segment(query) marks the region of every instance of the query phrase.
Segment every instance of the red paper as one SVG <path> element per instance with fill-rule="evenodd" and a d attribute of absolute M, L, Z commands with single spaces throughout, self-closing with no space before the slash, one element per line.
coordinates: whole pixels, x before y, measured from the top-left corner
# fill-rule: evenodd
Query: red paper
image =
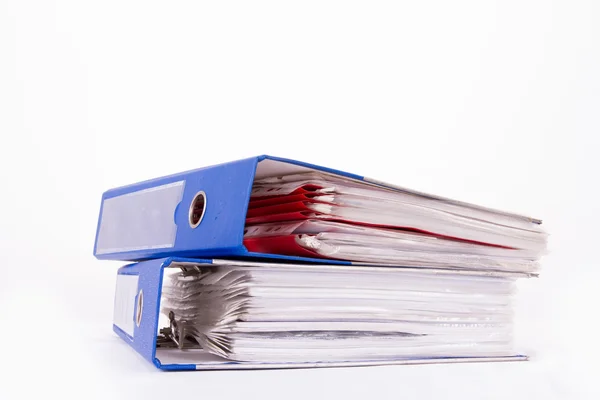
<path fill-rule="evenodd" d="M 301 194 L 287 195 L 281 196 L 276 196 L 265 198 L 259 198 L 250 200 L 248 208 L 252 209 L 273 206 L 281 204 L 285 204 L 297 202 L 313 202 L 320 203 L 324 202 L 314 198 L 318 196 L 322 196 L 325 194 L 307 193 Z"/>
<path fill-rule="evenodd" d="M 292 202 L 294 203 L 276 204 L 271 206 L 249 209 L 247 213 L 247 218 L 262 217 L 262 216 L 266 217 L 274 215 L 291 213 L 296 212 L 315 212 L 306 205 L 312 202 Z"/>
<path fill-rule="evenodd" d="M 271 194 L 266 194 L 258 195 L 255 193 L 251 193 L 251 201 L 255 199 L 266 199 L 275 197 L 279 197 L 288 195 L 307 194 L 314 194 L 316 190 L 322 189 L 323 187 L 312 184 L 307 184 L 300 186 L 290 192 L 282 192 L 282 190 L 278 190 L 277 188 L 273 188 L 267 189 L 267 193 L 273 193 Z"/>
<path fill-rule="evenodd" d="M 317 258 L 327 258 L 313 251 L 307 249 L 299 245 L 296 240 L 297 235 L 288 235 L 284 236 L 258 237 L 244 239 L 244 245 L 249 252 L 277 254 L 293 256 Z"/>

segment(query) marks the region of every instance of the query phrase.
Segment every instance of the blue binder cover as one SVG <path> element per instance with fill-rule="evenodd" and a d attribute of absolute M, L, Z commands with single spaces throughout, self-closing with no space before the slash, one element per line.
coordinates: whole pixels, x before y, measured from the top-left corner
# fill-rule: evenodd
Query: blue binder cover
<path fill-rule="evenodd" d="M 452 358 L 402 359 L 379 361 L 304 363 L 255 363 L 230 361 L 207 353 L 200 349 L 182 349 L 157 347 L 157 339 L 161 328 L 168 327 L 168 318 L 160 313 L 163 278 L 168 269 L 178 269 L 182 266 L 231 264 L 231 260 L 207 259 L 191 259 L 171 257 L 139 262 L 127 265 L 118 269 L 114 306 L 113 331 L 145 359 L 160 369 L 167 371 L 191 370 L 258 369 L 329 367 L 404 364 L 447 363 L 495 361 L 524 361 L 528 359 L 526 355 L 519 355 L 499 357 L 474 357 Z M 253 265 L 261 264 L 254 262 L 238 262 L 242 264 Z"/>
<path fill-rule="evenodd" d="M 136 261 L 171 256 L 194 257 L 254 257 L 347 264 L 343 261 L 326 260 L 250 252 L 243 245 L 245 222 L 254 179 L 293 173 L 321 171 L 402 192 L 409 192 L 458 204 L 466 204 L 432 195 L 420 193 L 357 175 L 298 161 L 263 155 L 198 169 L 108 190 L 103 193 L 93 254 L 99 259 Z M 469 204 L 470 207 L 483 208 Z"/>

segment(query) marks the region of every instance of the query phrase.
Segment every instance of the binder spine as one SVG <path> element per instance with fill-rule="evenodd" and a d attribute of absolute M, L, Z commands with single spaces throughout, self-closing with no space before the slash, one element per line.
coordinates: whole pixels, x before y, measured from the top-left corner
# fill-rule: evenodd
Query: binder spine
<path fill-rule="evenodd" d="M 190 259 L 163 258 L 130 264 L 122 267 L 117 271 L 117 290 L 115 294 L 115 310 L 113 324 L 113 331 L 144 358 L 162 370 L 187 370 L 196 368 L 195 364 L 164 365 L 156 357 L 157 340 L 159 328 L 160 305 L 162 292 L 164 269 L 168 267 L 174 262 L 204 264 L 212 264 L 212 260 L 206 259 Z M 120 291 L 119 279 L 137 277 L 137 284 L 134 290 Z M 123 326 L 125 322 L 122 317 L 128 314 L 133 322 L 131 332 L 126 332 L 127 328 Z"/>
<path fill-rule="evenodd" d="M 99 259 L 136 261 L 145 259 L 172 256 L 182 256 L 241 255 L 247 253 L 242 243 L 246 214 L 258 158 L 249 158 L 169 176 L 110 190 L 103 194 L 93 254 Z"/>
<path fill-rule="evenodd" d="M 155 358 L 156 342 L 162 280 L 163 267 L 169 264 L 168 259 L 158 259 L 140 263 L 132 264 L 122 267 L 118 270 L 117 285 L 117 290 L 115 294 L 115 318 L 112 330 L 146 359 L 156 365 Z M 118 281 L 125 276 L 137 276 L 137 287 L 134 293 L 124 294 L 119 292 Z M 119 306 L 134 310 L 130 315 L 133 320 L 133 330 L 130 335 L 124 329 L 122 321 L 116 318 L 119 312 Z"/>

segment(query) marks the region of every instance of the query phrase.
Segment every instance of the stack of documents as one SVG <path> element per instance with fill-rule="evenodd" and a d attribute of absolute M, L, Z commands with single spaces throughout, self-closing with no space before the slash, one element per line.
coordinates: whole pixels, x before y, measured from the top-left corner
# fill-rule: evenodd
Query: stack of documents
<path fill-rule="evenodd" d="M 262 264 L 257 266 L 233 263 L 174 272 L 166 280 L 163 289 L 162 313 L 178 317 L 180 331 L 185 333 L 186 338 L 216 356 L 240 362 L 285 363 L 373 361 L 439 357 L 501 357 L 514 355 L 511 339 L 512 323 L 512 298 L 516 276 L 512 274 L 468 273 L 385 267 L 360 267 Z"/>
<path fill-rule="evenodd" d="M 98 259 L 133 261 L 118 270 L 113 324 L 115 332 L 154 365 L 165 370 L 277 368 L 453 362 L 523 360 L 528 358 L 513 347 L 513 299 L 517 279 L 538 276 L 548 237 L 537 219 L 424 193 L 321 166 L 269 156 L 259 156 L 170 175 L 111 189 L 103 194 L 94 249 Z"/>
<path fill-rule="evenodd" d="M 495 270 L 533 273 L 539 268 L 538 258 L 545 252 L 547 236 L 537 220 L 406 191 L 392 190 L 323 173 L 312 172 L 272 177 L 255 181 L 247 215 L 244 245 L 250 250 L 257 252 L 328 258 L 373 263 L 423 267 L 440 267 Z"/>

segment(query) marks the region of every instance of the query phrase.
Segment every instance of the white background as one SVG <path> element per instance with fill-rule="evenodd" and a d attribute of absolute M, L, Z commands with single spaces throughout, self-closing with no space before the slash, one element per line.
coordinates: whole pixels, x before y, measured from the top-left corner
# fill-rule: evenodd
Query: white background
<path fill-rule="evenodd" d="M 0 252 L 3 264 L 0 285 L 0 399 L 19 399 L 28 395 L 118 399 L 255 398 L 271 399 L 364 398 L 558 399 L 597 398 L 599 281 L 598 249 L 600 145 L 600 1 L 240 1 L 96 1 L 0 1 L 0 158 L 1 188 Z M 523 283 L 519 297 L 518 346 L 533 358 L 527 363 L 389 367 L 286 371 L 160 373 L 111 333 L 115 272 L 120 263 L 95 261 L 92 251 L 101 193 L 108 188 L 162 175 L 264 153 L 303 160 L 385 180 L 404 186 L 540 217 L 551 234 L 551 255 L 545 258 L 542 277 Z"/>

